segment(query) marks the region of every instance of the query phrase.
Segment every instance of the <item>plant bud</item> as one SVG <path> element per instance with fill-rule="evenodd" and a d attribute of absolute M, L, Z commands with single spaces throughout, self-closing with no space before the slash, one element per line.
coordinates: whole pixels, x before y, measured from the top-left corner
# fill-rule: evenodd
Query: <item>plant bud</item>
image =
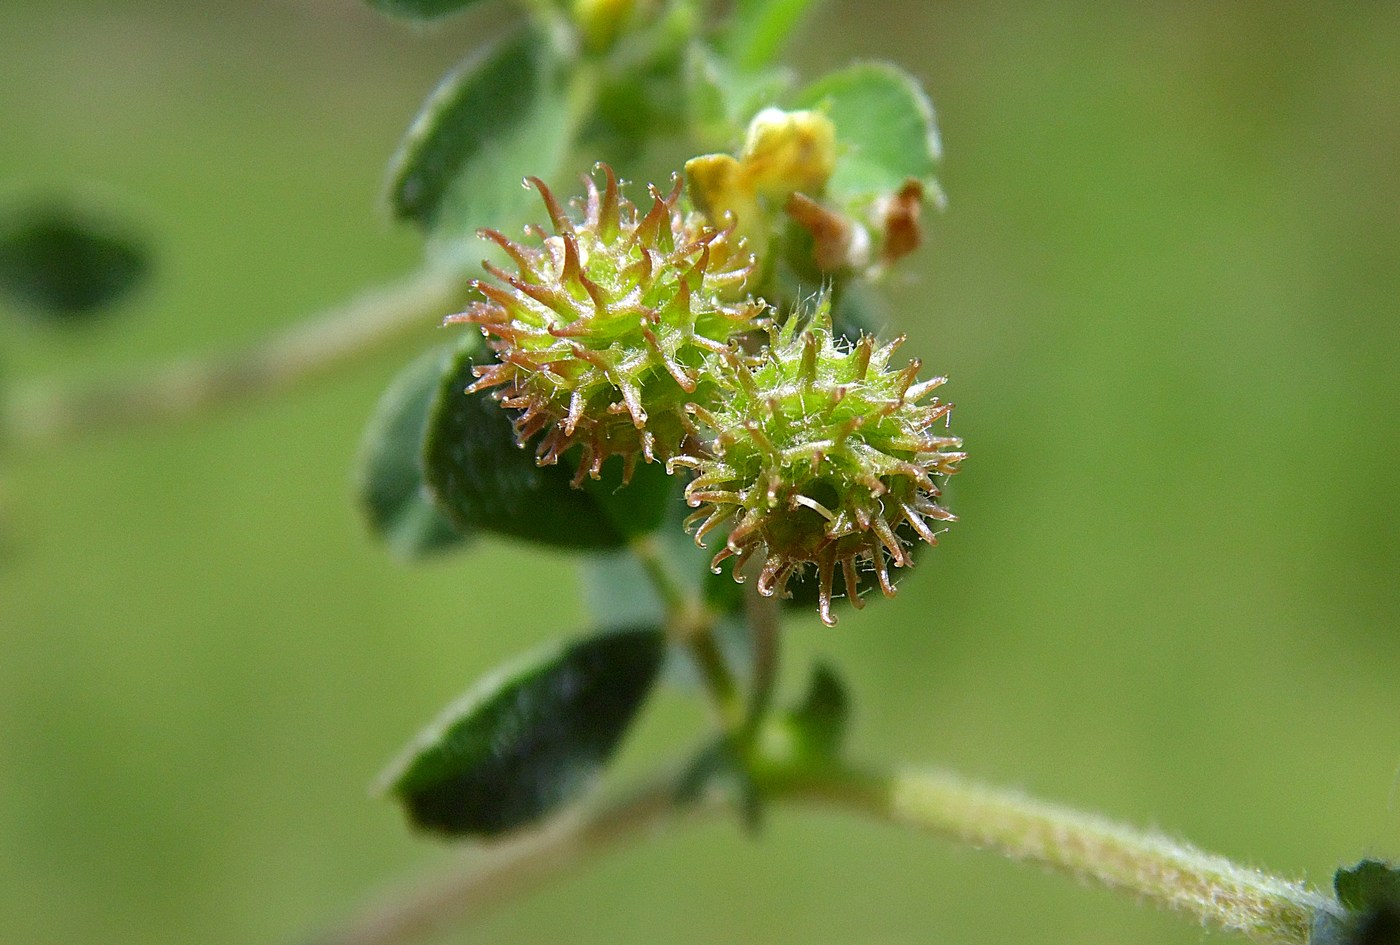
<path fill-rule="evenodd" d="M 715 226 L 732 218 L 736 234 L 762 255 L 772 231 L 772 221 L 792 192 L 801 191 L 810 194 L 820 193 L 836 166 L 835 128 L 830 119 L 818 111 L 786 111 L 767 107 L 750 121 L 743 150 L 737 157 L 725 154 L 704 155 L 688 161 L 685 168 L 691 198 Z"/>

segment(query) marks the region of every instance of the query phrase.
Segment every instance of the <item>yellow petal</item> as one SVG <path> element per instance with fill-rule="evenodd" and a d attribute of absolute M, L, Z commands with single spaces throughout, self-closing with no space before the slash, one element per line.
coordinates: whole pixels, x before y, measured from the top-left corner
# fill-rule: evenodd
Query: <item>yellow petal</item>
<path fill-rule="evenodd" d="M 716 227 L 728 226 L 732 218 L 736 237 L 745 239 L 751 247 L 760 246 L 766 241 L 767 223 L 753 186 L 740 162 L 729 154 L 709 154 L 690 159 L 685 166 L 690 197 L 695 204 Z"/>
<path fill-rule="evenodd" d="M 768 108 L 758 113 L 750 123 L 741 158 L 745 173 L 755 190 L 766 196 L 784 198 L 795 190 L 811 194 L 820 193 L 833 172 L 836 158 L 835 126 L 827 116 L 817 111 L 800 111 L 786 112 L 776 108 Z"/>

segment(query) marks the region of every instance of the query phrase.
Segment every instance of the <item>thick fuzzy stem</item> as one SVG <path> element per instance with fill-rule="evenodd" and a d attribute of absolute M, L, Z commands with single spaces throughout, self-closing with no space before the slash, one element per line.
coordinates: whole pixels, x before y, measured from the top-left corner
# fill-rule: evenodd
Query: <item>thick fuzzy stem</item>
<path fill-rule="evenodd" d="M 790 781 L 776 788 L 783 796 L 868 815 L 882 821 L 926 831 L 966 844 L 1046 866 L 1192 914 L 1201 920 L 1263 943 L 1305 945 L 1317 911 L 1336 909 L 1336 903 L 1305 886 L 1242 866 L 1156 832 L 1140 830 L 1011 791 L 989 787 L 948 774 L 914 770 L 836 769 Z"/>

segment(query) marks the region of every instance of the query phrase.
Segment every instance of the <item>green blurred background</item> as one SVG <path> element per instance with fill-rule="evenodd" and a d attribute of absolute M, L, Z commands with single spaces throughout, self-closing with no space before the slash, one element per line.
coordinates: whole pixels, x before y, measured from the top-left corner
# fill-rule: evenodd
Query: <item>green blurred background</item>
<path fill-rule="evenodd" d="M 1337 862 L 1400 853 L 1400 503 L 1400 4 L 977 4 L 844 2 L 811 20 L 795 55 L 808 76 L 856 57 L 891 57 L 924 79 L 941 111 L 949 208 L 894 286 L 899 325 L 930 369 L 945 372 L 971 456 L 950 495 L 963 520 L 904 582 L 899 596 L 827 630 L 806 616 L 789 633 L 789 688 L 816 654 L 838 662 L 857 693 L 856 753 L 933 763 L 1184 836 L 1212 850 L 1324 884 Z M 339 914 L 369 891 L 455 854 L 406 830 L 397 811 L 366 792 L 382 763 L 448 699 L 499 659 L 582 625 L 571 561 L 500 543 L 411 571 L 395 565 L 368 539 L 352 505 L 349 473 L 364 417 L 414 343 L 317 388 L 179 429 L 102 437 L 7 468 L 5 557 L 0 565 L 0 938 L 20 943 L 274 943 Z M 435 78 L 501 20 L 489 10 L 425 32 L 382 20 L 352 0 L 6 1 L 0 8 L 0 182 L 9 190 L 97 193 L 143 224 L 158 251 L 156 275 L 136 305 L 89 333 L 50 332 L 0 323 L 6 377 L 122 372 L 177 353 L 234 346 L 417 263 L 418 240 L 376 212 L 384 160 Z M 719 822 L 659 836 L 504 909 L 449 941 L 623 943 L 1198 942 L 1197 925 L 1025 866 L 839 817 L 779 811 L 760 843 Z M 695 744 L 706 717 L 686 696 L 667 692 L 625 751 L 629 771 Z"/>

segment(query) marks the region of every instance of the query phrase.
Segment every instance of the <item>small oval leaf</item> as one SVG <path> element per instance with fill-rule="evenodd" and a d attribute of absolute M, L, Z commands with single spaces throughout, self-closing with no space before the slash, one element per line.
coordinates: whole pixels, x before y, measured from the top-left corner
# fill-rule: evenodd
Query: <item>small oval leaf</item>
<path fill-rule="evenodd" d="M 796 107 L 823 109 L 835 125 L 840 154 L 827 191 L 847 203 L 858 202 L 897 192 L 910 177 L 923 183 L 930 194 L 937 194 L 934 172 L 941 153 L 933 107 L 917 80 L 899 68 L 885 63 L 861 63 L 827 75 L 804 88 L 797 96 Z"/>
<path fill-rule="evenodd" d="M 458 530 L 484 529 L 515 538 L 571 549 L 605 549 L 623 546 L 626 539 L 589 491 L 572 488 L 572 470 L 564 464 L 537 467 L 533 450 L 517 447 L 509 415 L 488 392 L 464 393 L 476 379 L 472 369 L 481 349 L 474 339 L 458 351 L 449 369 L 443 372 L 424 439 L 424 479 L 437 505 Z"/>
<path fill-rule="evenodd" d="M 423 447 L 429 415 L 441 391 L 443 374 L 453 365 L 459 346 L 449 343 L 429 351 L 404 369 L 384 392 L 376 406 L 362 440 L 357 476 L 357 489 L 362 509 L 373 533 L 382 540 L 394 556 L 406 562 L 463 546 L 470 532 L 457 528 L 438 508 L 424 480 Z M 480 349 L 481 341 L 469 337 L 464 344 Z"/>
<path fill-rule="evenodd" d="M 627 731 L 655 681 L 665 649 L 664 634 L 652 626 L 607 633 L 536 653 L 481 680 L 422 734 L 384 776 L 385 787 L 402 801 L 416 826 L 450 835 L 492 836 L 532 823 L 580 796 L 590 786 Z"/>
<path fill-rule="evenodd" d="M 572 142 L 575 128 L 569 119 L 554 46 L 536 32 L 524 30 L 477 51 L 440 83 L 419 112 L 392 162 L 389 174 L 389 197 L 393 214 L 444 237 L 460 236 L 487 225 L 508 230 L 534 205 L 534 198 L 520 184 L 526 174 L 549 179 L 556 174 Z"/>
<path fill-rule="evenodd" d="M 58 321 L 86 320 L 124 299 L 143 279 L 150 268 L 147 253 L 132 238 L 97 220 L 89 219 L 59 205 L 26 207 L 0 221 L 0 292 L 12 299 L 17 306 Z"/>
<path fill-rule="evenodd" d="M 431 20 L 451 15 L 476 4 L 480 0 L 367 0 L 370 6 L 391 16 L 417 20 Z"/>

